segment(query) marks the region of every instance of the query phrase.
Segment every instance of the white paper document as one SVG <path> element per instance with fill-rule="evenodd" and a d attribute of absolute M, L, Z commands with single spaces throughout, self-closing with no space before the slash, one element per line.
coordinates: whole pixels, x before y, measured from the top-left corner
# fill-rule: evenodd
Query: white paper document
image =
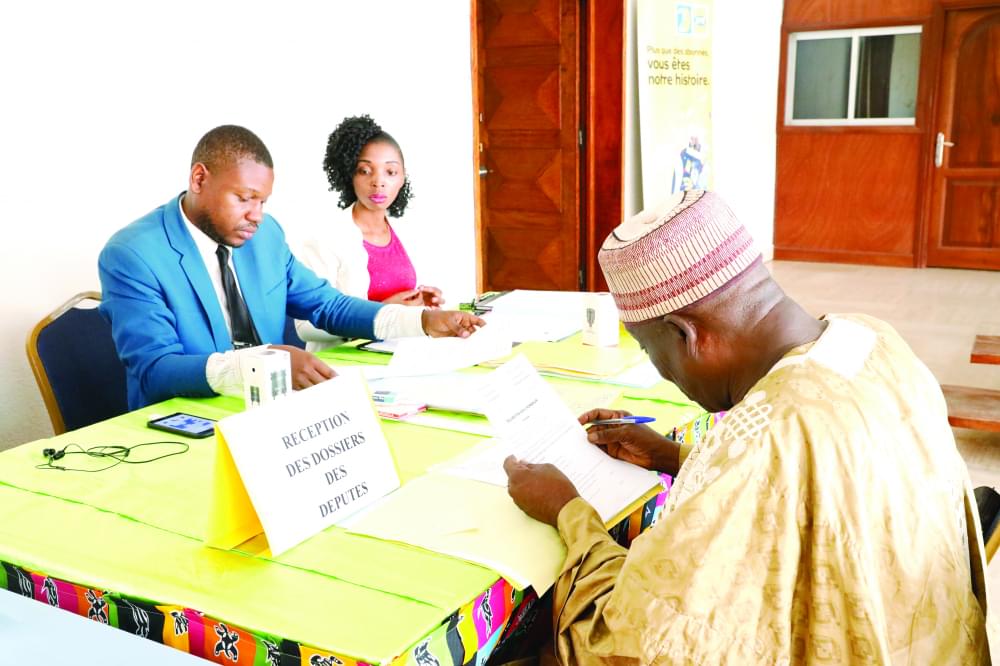
<path fill-rule="evenodd" d="M 417 375 L 436 374 L 470 367 L 482 362 L 502 358 L 510 354 L 512 347 L 511 338 L 503 328 L 486 325 L 466 338 L 450 337 L 439 338 L 423 337 L 402 338 L 398 339 L 395 352 L 388 366 L 391 372 L 397 375 Z"/>
<path fill-rule="evenodd" d="M 598 378 L 593 378 L 580 376 L 573 378 L 582 381 L 589 381 L 633 388 L 649 388 L 665 381 L 650 361 L 646 361 L 628 368 L 617 374 Z"/>
<path fill-rule="evenodd" d="M 373 394 L 379 392 L 388 399 L 399 402 L 423 404 L 432 409 L 483 414 L 483 408 L 480 402 L 483 381 L 487 375 L 470 373 L 452 372 L 451 373 L 415 376 L 389 376 L 369 381 L 369 387 Z"/>
<path fill-rule="evenodd" d="M 364 378 L 369 383 L 393 376 L 393 373 L 384 365 L 353 365 L 349 366 L 335 365 L 329 365 L 339 376 L 347 374 L 357 374 Z"/>
<path fill-rule="evenodd" d="M 482 316 L 492 325 L 500 325 L 506 328 L 515 342 L 540 341 L 556 341 L 579 332 L 583 326 L 585 319 L 584 292 L 515 290 L 492 301 L 490 305 L 491 311 Z"/>
<path fill-rule="evenodd" d="M 471 417 L 465 418 L 457 418 L 453 415 L 449 416 L 436 412 L 425 411 L 398 420 L 406 424 L 465 433 L 485 437 L 491 437 L 495 434 L 491 424 L 484 419 Z"/>
<path fill-rule="evenodd" d="M 507 487 L 507 476 L 502 466 L 505 458 L 513 453 L 511 449 L 504 441 L 494 438 L 485 440 L 462 454 L 435 466 L 431 467 L 429 471 L 471 479 L 503 487 Z"/>
<path fill-rule="evenodd" d="M 571 480 L 581 495 L 596 509 L 603 520 L 608 521 L 655 485 L 658 481 L 655 473 L 612 458 L 587 441 L 586 433 L 574 414 L 524 357 L 519 355 L 490 374 L 484 383 L 483 398 L 486 414 L 499 439 L 482 444 L 473 454 L 462 457 L 441 471 L 506 486 L 506 476 L 502 469 L 503 459 L 510 454 L 526 462 L 554 464 Z"/>

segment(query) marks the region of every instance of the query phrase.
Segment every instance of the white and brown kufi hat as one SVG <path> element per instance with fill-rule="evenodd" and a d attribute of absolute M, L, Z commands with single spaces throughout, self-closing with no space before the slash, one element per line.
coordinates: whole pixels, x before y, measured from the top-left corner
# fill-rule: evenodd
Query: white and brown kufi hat
<path fill-rule="evenodd" d="M 758 260 L 760 256 L 749 233 L 719 196 L 707 191 L 680 192 L 656 209 L 641 212 L 618 226 L 603 243 L 598 258 L 623 322 L 641 322 L 679 310 L 719 290 Z"/>

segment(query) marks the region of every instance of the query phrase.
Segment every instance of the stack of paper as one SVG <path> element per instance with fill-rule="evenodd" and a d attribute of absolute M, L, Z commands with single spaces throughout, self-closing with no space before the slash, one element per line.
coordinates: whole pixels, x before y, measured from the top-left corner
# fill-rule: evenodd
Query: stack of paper
<path fill-rule="evenodd" d="M 439 338 L 423 337 L 401 338 L 396 342 L 395 351 L 389 364 L 390 371 L 396 375 L 418 375 L 435 374 L 470 367 L 483 362 L 503 357 L 510 354 L 512 346 L 511 339 L 502 327 L 484 326 L 466 338 L 449 337 Z"/>
<path fill-rule="evenodd" d="M 570 341 L 555 344 L 534 342 L 523 343 L 516 348 L 516 354 L 525 357 L 540 373 L 577 379 L 603 379 L 618 375 L 646 360 L 645 354 L 639 349 L 634 347 L 600 347 L 588 346 Z M 513 358 L 509 356 L 498 360 L 483 362 L 482 366 L 497 367 Z"/>
<path fill-rule="evenodd" d="M 500 325 L 507 329 L 515 342 L 542 341 L 554 341 L 562 339 L 582 330 L 585 315 L 584 292 L 514 290 L 495 299 L 490 303 L 491 311 L 482 316 L 491 325 Z"/>
<path fill-rule="evenodd" d="M 454 372 L 442 374 L 412 377 L 387 376 L 368 382 L 375 403 L 391 405 L 395 403 L 423 405 L 430 411 L 410 414 L 394 420 L 402 420 L 410 424 L 452 430 L 490 437 L 495 435 L 493 428 L 485 418 L 486 408 L 482 397 L 491 373 L 481 372 Z M 563 382 L 553 387 L 559 398 L 573 414 L 579 414 L 594 408 L 607 407 L 621 395 L 621 388 L 594 383 L 580 383 Z"/>
<path fill-rule="evenodd" d="M 394 401 L 425 404 L 428 408 L 447 411 L 484 414 L 480 399 L 481 387 L 485 375 L 456 372 L 416 376 L 392 376 L 370 381 L 369 386 L 373 393 L 373 399 L 376 394 L 393 396 Z"/>

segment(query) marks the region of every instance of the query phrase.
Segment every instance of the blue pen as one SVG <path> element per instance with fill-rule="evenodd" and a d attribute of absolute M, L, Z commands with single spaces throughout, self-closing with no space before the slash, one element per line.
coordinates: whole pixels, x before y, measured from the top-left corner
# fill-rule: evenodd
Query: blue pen
<path fill-rule="evenodd" d="M 642 416 L 626 416 L 619 418 L 605 419 L 592 421 L 587 425 L 610 425 L 633 424 L 641 424 L 654 422 L 656 420 L 654 417 Z"/>

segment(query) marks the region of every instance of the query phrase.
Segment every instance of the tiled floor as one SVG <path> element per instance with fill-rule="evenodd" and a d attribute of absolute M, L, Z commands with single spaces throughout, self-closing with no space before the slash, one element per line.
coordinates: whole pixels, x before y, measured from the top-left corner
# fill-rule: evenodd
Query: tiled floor
<path fill-rule="evenodd" d="M 1000 389 L 1000 366 L 974 365 L 968 361 L 975 334 L 1000 335 L 1000 272 L 941 269 L 906 269 L 775 261 L 769 264 L 772 273 L 787 293 L 813 314 L 859 312 L 877 317 L 891 323 L 942 383 L 975 386 Z M 1000 489 L 1000 433 L 955 429 L 956 442 L 968 466 L 973 486 L 988 485 Z M 1000 559 L 999 555 L 988 570 L 989 591 L 992 604 L 989 623 L 994 664 L 1000 662 L 1000 605 Z"/>

